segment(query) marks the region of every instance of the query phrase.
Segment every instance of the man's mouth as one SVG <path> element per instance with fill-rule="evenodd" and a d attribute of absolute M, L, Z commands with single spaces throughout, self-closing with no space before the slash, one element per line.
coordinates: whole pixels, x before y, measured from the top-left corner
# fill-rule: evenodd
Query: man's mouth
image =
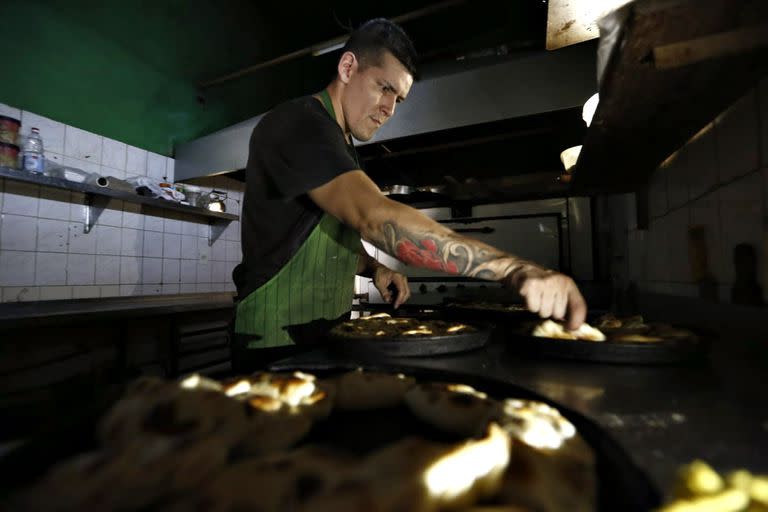
<path fill-rule="evenodd" d="M 376 125 L 380 127 L 383 124 L 382 121 L 379 120 L 373 117 L 371 117 L 371 118 Z"/>

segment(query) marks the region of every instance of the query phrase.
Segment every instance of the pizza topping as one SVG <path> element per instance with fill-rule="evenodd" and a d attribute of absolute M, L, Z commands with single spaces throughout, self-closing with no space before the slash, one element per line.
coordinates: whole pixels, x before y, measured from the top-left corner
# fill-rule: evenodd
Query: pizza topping
<path fill-rule="evenodd" d="M 535 337 L 550 338 L 572 340 L 582 340 L 600 342 L 605 341 L 606 337 L 600 330 L 592 327 L 588 324 L 584 322 L 577 330 L 569 330 L 565 328 L 563 324 L 549 319 L 540 323 L 533 328 L 532 335 Z"/>
<path fill-rule="evenodd" d="M 575 427 L 555 409 L 546 404 L 534 401 L 511 399 L 506 399 L 502 405 L 502 414 L 500 418 L 502 425 L 509 434 L 531 446 L 538 448 L 551 449 L 557 449 L 568 439 L 573 437 L 576 433 Z"/>
<path fill-rule="evenodd" d="M 406 317 L 394 318 L 384 312 L 341 323 L 332 329 L 331 334 L 339 337 L 364 338 L 373 337 L 382 338 L 442 336 L 459 334 L 476 331 L 473 327 L 460 323 L 441 320 L 428 320 Z"/>

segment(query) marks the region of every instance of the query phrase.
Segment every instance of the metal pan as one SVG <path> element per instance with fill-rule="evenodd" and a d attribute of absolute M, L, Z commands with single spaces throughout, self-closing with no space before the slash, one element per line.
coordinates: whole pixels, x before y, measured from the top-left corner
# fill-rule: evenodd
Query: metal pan
<path fill-rule="evenodd" d="M 384 339 L 377 337 L 364 337 L 356 338 L 335 336 L 329 332 L 326 337 L 330 347 L 335 351 L 360 357 L 378 356 L 397 357 L 428 357 L 436 355 L 459 353 L 479 349 L 487 344 L 491 336 L 493 326 L 472 324 L 476 331 L 447 336 L 413 337 L 390 338 Z"/>
<path fill-rule="evenodd" d="M 648 343 L 616 342 L 596 342 L 535 337 L 518 330 L 509 334 L 510 338 L 507 345 L 509 350 L 533 356 L 604 363 L 657 365 L 658 364 L 677 364 L 703 357 L 708 343 L 706 336 L 699 334 L 692 338 L 677 339 Z"/>

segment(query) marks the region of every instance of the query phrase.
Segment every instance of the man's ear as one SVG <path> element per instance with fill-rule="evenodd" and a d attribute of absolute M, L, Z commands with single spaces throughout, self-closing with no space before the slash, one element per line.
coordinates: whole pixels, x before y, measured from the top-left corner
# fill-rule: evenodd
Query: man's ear
<path fill-rule="evenodd" d="M 340 57 L 337 70 L 340 79 L 344 84 L 348 83 L 351 77 L 358 68 L 358 62 L 354 53 L 347 51 Z"/>

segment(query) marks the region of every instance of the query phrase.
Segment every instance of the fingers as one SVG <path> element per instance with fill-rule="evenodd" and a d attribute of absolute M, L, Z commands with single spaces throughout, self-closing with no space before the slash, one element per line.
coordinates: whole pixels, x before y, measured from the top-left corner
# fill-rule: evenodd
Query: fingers
<path fill-rule="evenodd" d="M 528 309 L 543 318 L 552 317 L 559 320 L 566 319 L 566 327 L 571 330 L 576 329 L 583 323 L 586 317 L 587 306 L 575 283 L 567 276 L 556 273 L 543 276 L 539 275 L 524 279 L 520 287 L 520 295 L 524 297 Z"/>
<path fill-rule="evenodd" d="M 569 293 L 568 306 L 568 317 L 566 321 L 566 326 L 568 329 L 575 330 L 583 324 L 586 318 L 587 308 L 586 302 L 576 286 L 575 283 Z"/>
<path fill-rule="evenodd" d="M 401 274 L 395 273 L 393 277 L 393 282 L 398 291 L 397 299 L 394 304 L 395 310 L 404 303 L 410 298 L 411 294 L 410 289 L 408 285 L 407 277 Z"/>
<path fill-rule="evenodd" d="M 377 276 L 374 280 L 374 285 L 381 295 L 383 300 L 386 302 L 392 302 L 392 293 L 389 288 L 389 285 L 392 281 L 391 277 L 387 276 Z"/>

